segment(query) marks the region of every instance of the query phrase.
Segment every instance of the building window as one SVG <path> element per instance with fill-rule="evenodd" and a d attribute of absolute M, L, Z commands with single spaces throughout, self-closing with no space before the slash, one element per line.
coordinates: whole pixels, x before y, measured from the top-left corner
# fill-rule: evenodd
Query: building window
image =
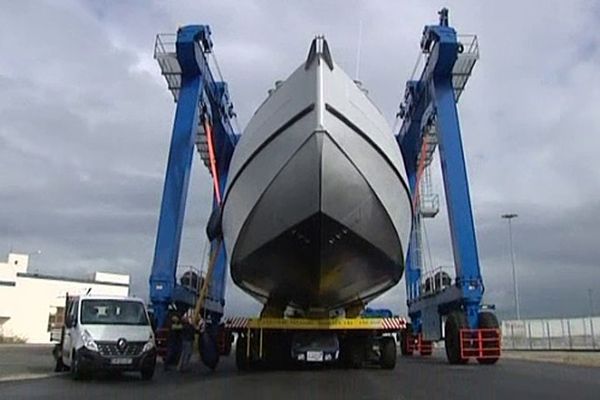
<path fill-rule="evenodd" d="M 51 311 L 49 314 L 48 321 L 47 332 L 51 332 L 53 329 L 57 329 L 62 328 L 62 327 L 64 323 L 64 307 L 56 307 L 54 312 Z"/>

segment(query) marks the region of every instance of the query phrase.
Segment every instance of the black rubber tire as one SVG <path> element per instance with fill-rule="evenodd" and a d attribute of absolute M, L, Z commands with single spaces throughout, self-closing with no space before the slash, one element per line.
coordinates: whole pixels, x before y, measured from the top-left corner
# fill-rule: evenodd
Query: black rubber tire
<path fill-rule="evenodd" d="M 405 329 L 400 332 L 400 342 L 401 352 L 402 356 L 411 356 L 413 355 L 413 351 L 411 348 L 409 351 L 409 342 L 412 338 L 412 326 L 411 324 L 407 324 Z"/>
<path fill-rule="evenodd" d="M 146 367 L 141 369 L 140 371 L 141 379 L 145 381 L 147 381 L 152 380 L 155 370 L 155 364 L 153 364 L 149 367 Z"/>
<path fill-rule="evenodd" d="M 68 370 L 68 367 L 64 364 L 62 356 L 62 346 L 60 345 L 55 345 L 52 351 L 52 354 L 55 359 L 55 365 L 54 372 L 63 372 Z"/>
<path fill-rule="evenodd" d="M 292 360 L 290 355 L 291 353 L 291 346 L 287 341 L 285 336 L 277 332 L 271 335 L 265 336 L 265 340 L 263 341 L 264 347 L 263 351 L 265 351 L 267 363 L 265 366 L 271 369 L 287 369 L 291 364 Z"/>
<path fill-rule="evenodd" d="M 356 339 L 350 341 L 349 346 L 348 359 L 350 368 L 357 369 L 362 368 L 365 360 L 365 347 L 362 339 Z"/>
<path fill-rule="evenodd" d="M 488 312 L 484 311 L 484 312 L 479 313 L 479 329 L 499 329 L 499 323 L 497 318 L 495 314 Z M 496 363 L 499 359 L 499 357 L 495 357 L 493 358 L 477 358 L 477 360 L 480 364 L 487 365 L 492 365 Z M 488 348 L 490 345 L 493 346 L 493 342 L 492 344 L 484 342 L 484 348 L 487 344 Z"/>
<path fill-rule="evenodd" d="M 447 358 L 450 364 L 464 364 L 468 362 L 468 358 L 462 358 L 461 351 L 460 334 L 460 330 L 468 327 L 468 324 L 466 316 L 462 311 L 453 311 L 447 317 L 445 325 L 445 347 Z"/>
<path fill-rule="evenodd" d="M 74 380 L 81 380 L 85 378 L 85 376 L 80 366 L 80 358 L 77 352 L 73 351 L 70 370 L 71 375 Z"/>
<path fill-rule="evenodd" d="M 381 339 L 380 346 L 380 364 L 381 368 L 386 369 L 394 369 L 396 364 L 397 355 L 396 342 L 393 337 L 386 336 Z"/>
<path fill-rule="evenodd" d="M 346 338 L 340 340 L 340 349 L 339 358 L 340 365 L 344 368 L 350 368 L 350 347 L 349 340 Z"/>
<path fill-rule="evenodd" d="M 214 330 L 207 330 L 200 334 L 198 342 L 198 349 L 202 363 L 210 369 L 214 371 L 217 367 L 220 360 L 220 357 L 218 349 L 216 334 Z"/>
<path fill-rule="evenodd" d="M 239 371 L 248 371 L 250 366 L 249 361 L 246 355 L 247 339 L 243 336 L 238 334 L 238 337 L 236 343 L 236 366 Z"/>
<path fill-rule="evenodd" d="M 55 368 L 54 371 L 57 372 L 63 372 L 68 370 L 68 368 L 63 362 L 63 361 L 62 357 L 58 357 L 56 360 Z"/>

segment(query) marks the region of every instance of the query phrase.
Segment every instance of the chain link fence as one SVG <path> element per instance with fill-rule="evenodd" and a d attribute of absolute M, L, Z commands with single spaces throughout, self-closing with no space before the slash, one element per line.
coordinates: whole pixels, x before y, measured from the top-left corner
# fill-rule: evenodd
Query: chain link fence
<path fill-rule="evenodd" d="M 502 321 L 502 345 L 504 349 L 513 350 L 595 350 L 600 351 L 600 317 L 589 317 L 585 318 L 551 319 L 517 320 Z"/>

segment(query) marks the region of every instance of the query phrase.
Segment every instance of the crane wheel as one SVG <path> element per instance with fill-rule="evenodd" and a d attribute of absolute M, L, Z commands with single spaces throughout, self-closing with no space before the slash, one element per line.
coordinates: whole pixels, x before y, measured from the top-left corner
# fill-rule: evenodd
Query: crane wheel
<path fill-rule="evenodd" d="M 461 329 L 465 329 L 468 328 L 468 324 L 466 316 L 463 311 L 453 311 L 448 316 L 445 323 L 445 347 L 447 358 L 450 364 L 464 364 L 468 362 L 468 358 L 463 358 L 461 352 L 461 342 L 460 333 Z"/>
<path fill-rule="evenodd" d="M 396 364 L 396 358 L 397 352 L 396 347 L 396 343 L 393 337 L 386 336 L 382 338 L 380 345 L 380 364 L 381 368 L 386 369 L 394 369 Z"/>
<path fill-rule="evenodd" d="M 499 323 L 496 315 L 490 312 L 484 312 L 479 313 L 479 329 L 499 329 Z M 497 343 L 496 341 L 487 341 L 483 342 L 483 347 L 496 347 L 496 346 L 500 339 L 498 333 L 488 332 L 483 333 L 484 337 L 493 337 L 498 339 Z M 481 364 L 486 365 L 490 365 L 494 364 L 498 361 L 499 357 L 481 358 L 477 358 L 477 361 Z"/>

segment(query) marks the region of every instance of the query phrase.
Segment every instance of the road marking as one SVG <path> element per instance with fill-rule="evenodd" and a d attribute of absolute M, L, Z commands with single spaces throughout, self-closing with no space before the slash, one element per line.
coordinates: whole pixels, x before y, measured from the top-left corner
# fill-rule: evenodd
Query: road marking
<path fill-rule="evenodd" d="M 66 374 L 64 373 L 59 373 L 52 372 L 48 373 L 28 373 L 11 375 L 0 377 L 0 382 L 8 382 L 28 380 L 41 379 L 59 376 Z"/>

